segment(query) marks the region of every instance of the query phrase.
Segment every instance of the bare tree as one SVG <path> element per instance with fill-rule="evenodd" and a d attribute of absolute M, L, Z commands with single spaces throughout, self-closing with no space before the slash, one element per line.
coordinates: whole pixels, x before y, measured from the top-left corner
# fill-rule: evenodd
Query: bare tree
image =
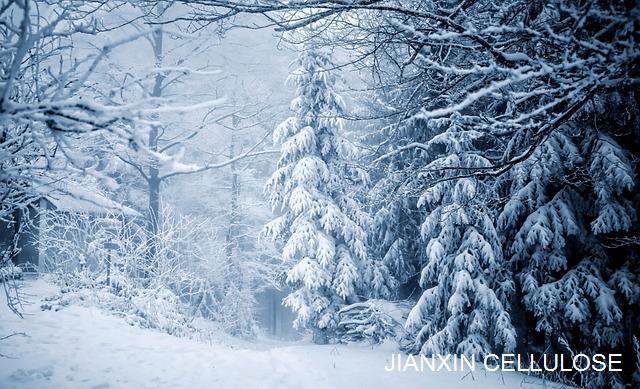
<path fill-rule="evenodd" d="M 82 37 L 100 34 L 110 28 L 100 22 L 100 16 L 123 3 L 116 1 L 97 1 L 80 4 L 76 1 L 8 1 L 0 4 L 0 221 L 16 226 L 13 242 L 3 246 L 0 267 L 9 266 L 13 257 L 18 251 L 17 241 L 31 214 L 28 210 L 41 196 L 51 190 L 48 178 L 53 170 L 62 169 L 74 173 L 89 173 L 85 156 L 77 152 L 72 144 L 73 139 L 90 133 L 109 132 L 136 147 L 135 135 L 126 124 L 134 122 L 147 114 L 144 102 L 127 106 L 117 106 L 100 99 L 93 99 L 89 87 L 96 69 L 111 50 L 139 39 L 143 34 L 132 34 L 106 44 L 87 53 L 75 54 L 75 42 Z"/>

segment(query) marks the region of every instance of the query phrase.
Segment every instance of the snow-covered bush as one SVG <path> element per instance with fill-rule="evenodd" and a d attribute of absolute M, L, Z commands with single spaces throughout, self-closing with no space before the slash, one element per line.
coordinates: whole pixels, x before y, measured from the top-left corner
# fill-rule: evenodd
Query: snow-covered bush
<path fill-rule="evenodd" d="M 13 241 L 11 245 L 0 252 L 0 283 L 6 299 L 7 305 L 12 312 L 20 316 L 22 315 L 20 308 L 23 300 L 18 281 L 22 279 L 23 275 L 22 268 L 15 266 L 11 259 L 11 255 L 14 251 L 15 246 Z"/>
<path fill-rule="evenodd" d="M 340 341 L 347 342 L 360 342 L 365 341 L 371 344 L 377 344 L 381 343 L 386 339 L 393 339 L 402 333 L 402 325 L 405 315 L 408 311 L 407 307 L 389 302 L 384 300 L 371 299 L 363 302 L 351 304 L 342 308 L 338 313 L 339 319 L 337 330 L 337 336 Z"/>
<path fill-rule="evenodd" d="M 194 322 L 208 321 L 207 326 L 235 336 L 249 337 L 256 336 L 255 295 L 272 275 L 273 267 L 267 263 L 258 265 L 255 261 L 233 262 L 215 244 L 216 238 L 210 223 L 177 214 L 165 208 L 156 243 L 156 254 L 153 261 L 149 259 L 147 232 L 144 221 L 114 213 L 94 214 L 74 214 L 46 211 L 41 215 L 39 243 L 44 249 L 43 267 L 45 271 L 53 273 L 61 288 L 61 293 L 43 304 L 43 309 L 59 309 L 70 304 L 97 304 L 126 318 L 127 322 L 149 328 L 156 328 L 175 335 L 195 334 Z"/>
<path fill-rule="evenodd" d="M 190 322 L 198 316 L 214 319 L 220 319 L 216 307 L 225 297 L 221 290 L 221 281 L 211 277 L 211 269 L 205 270 L 207 259 L 204 254 L 210 238 L 205 224 L 166 211 L 163 216 L 162 230 L 157 240 L 155 261 L 150 261 L 147 255 L 147 232 L 138 220 L 113 213 L 95 214 L 73 214 L 45 211 L 41 216 L 40 245 L 45 248 L 44 269 L 55 274 L 58 282 L 62 286 L 61 294 L 42 305 L 44 309 L 58 309 L 72 303 L 85 302 L 95 303 L 126 317 L 128 322 L 145 327 L 157 328 L 172 334 L 191 333 Z"/>
<path fill-rule="evenodd" d="M 150 288 L 140 289 L 135 295 L 131 296 L 130 303 L 133 308 L 132 315 L 128 315 L 126 319 L 129 323 L 148 328 L 157 328 L 174 335 L 181 335 L 186 331 L 192 330 L 189 326 L 190 319 L 187 307 L 181 302 L 179 297 L 175 292 L 164 286 L 159 285 L 155 288 Z"/>
<path fill-rule="evenodd" d="M 22 268 L 9 264 L 6 266 L 0 267 L 0 282 L 3 282 L 11 280 L 22 279 L 23 275 Z"/>

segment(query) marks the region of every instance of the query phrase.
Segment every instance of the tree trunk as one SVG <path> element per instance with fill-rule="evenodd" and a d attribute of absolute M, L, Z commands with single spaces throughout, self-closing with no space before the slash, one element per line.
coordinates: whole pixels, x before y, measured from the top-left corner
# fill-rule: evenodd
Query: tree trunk
<path fill-rule="evenodd" d="M 228 262 L 228 266 L 227 283 L 234 283 L 239 289 L 242 280 L 240 266 L 238 259 L 234 257 L 234 253 L 237 253 L 240 217 L 239 208 L 240 182 L 236 163 L 231 163 L 231 188 L 230 211 L 230 218 L 226 238 L 226 254 Z M 236 145 L 237 139 L 235 131 L 239 123 L 239 118 L 233 114 L 232 121 L 234 131 L 231 136 L 230 153 L 230 159 L 234 158 L 236 154 Z"/>
<path fill-rule="evenodd" d="M 231 258 L 233 252 L 238 243 L 237 240 L 238 237 L 239 221 L 240 216 L 238 207 L 240 188 L 239 175 L 237 169 L 237 165 L 234 161 L 230 166 L 232 172 L 231 177 L 231 188 L 230 211 L 230 220 L 226 238 L 226 254 L 228 258 Z M 235 156 L 236 138 L 236 134 L 232 133 L 231 137 L 230 152 L 230 157 L 232 160 Z M 235 128 L 238 124 L 238 119 L 234 114 L 233 119 L 233 127 Z"/>
<path fill-rule="evenodd" d="M 227 230 L 225 251 L 227 262 L 225 278 L 225 292 L 227 296 L 235 296 L 236 301 L 231 302 L 235 307 L 231 313 L 233 320 L 236 324 L 236 328 L 232 329 L 233 334 L 241 336 L 246 335 L 250 329 L 246 326 L 248 322 L 246 316 L 246 303 L 244 294 L 245 288 L 243 276 L 237 249 L 239 245 L 240 220 L 239 205 L 240 184 L 237 164 L 233 162 L 230 166 L 231 170 L 231 188 L 230 209 L 229 226 Z M 234 158 L 236 154 L 236 144 L 237 140 L 235 132 L 239 122 L 239 120 L 235 114 L 232 118 L 232 128 L 230 150 L 230 158 Z"/>
<path fill-rule="evenodd" d="M 159 164 L 157 159 L 154 155 L 150 155 L 148 181 L 148 222 L 147 227 L 148 231 L 148 249 L 147 253 L 150 268 L 146 272 L 157 267 L 158 235 L 161 222 L 160 194 L 161 180 L 159 173 Z M 163 59 L 163 28 L 159 28 L 152 33 L 152 44 L 156 68 L 162 67 Z M 148 146 L 151 152 L 157 152 L 161 128 L 153 124 L 149 132 Z M 154 98 L 161 97 L 165 75 L 159 72 L 155 77 L 153 89 L 150 96 Z M 162 4 L 159 2 L 157 12 L 162 15 L 163 9 Z M 158 114 L 154 114 L 150 117 L 152 121 L 156 121 L 160 118 Z"/>

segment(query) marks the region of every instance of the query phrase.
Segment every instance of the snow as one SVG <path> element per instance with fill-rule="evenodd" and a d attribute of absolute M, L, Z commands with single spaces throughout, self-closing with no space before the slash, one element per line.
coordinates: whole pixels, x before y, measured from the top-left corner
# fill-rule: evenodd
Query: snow
<path fill-rule="evenodd" d="M 0 341 L 0 353 L 12 358 L 0 358 L 0 387 L 5 388 L 239 388 L 340 388 L 356 386 L 363 388 L 426 388 L 430 387 L 463 389 L 506 388 L 541 388 L 541 381 L 516 373 L 490 373 L 478 370 L 472 376 L 462 372 L 386 372 L 384 368 L 391 361 L 391 354 L 397 352 L 394 345 L 387 344 L 374 348 L 362 345 L 334 345 L 320 346 L 302 342 L 294 343 L 280 343 L 264 339 L 253 344 L 231 340 L 207 344 L 188 339 L 175 337 L 157 331 L 130 326 L 121 319 L 92 307 L 82 306 L 70 306 L 58 311 L 39 309 L 41 298 L 54 293 L 57 288 L 43 279 L 25 281 L 23 291 L 32 303 L 25 306 L 25 319 L 10 313 L 4 301 L 0 301 L 0 337 L 16 332 L 25 332 L 27 336 L 18 335 Z"/>
<path fill-rule="evenodd" d="M 38 187 L 41 192 L 45 193 L 45 197 L 57 210 L 64 211 L 94 213 L 103 213 L 110 210 L 119 212 L 124 215 L 135 216 L 139 216 L 138 212 L 128 207 L 122 205 L 97 192 L 97 189 L 81 185 L 81 184 L 67 180 L 62 180 L 42 179 Z"/>

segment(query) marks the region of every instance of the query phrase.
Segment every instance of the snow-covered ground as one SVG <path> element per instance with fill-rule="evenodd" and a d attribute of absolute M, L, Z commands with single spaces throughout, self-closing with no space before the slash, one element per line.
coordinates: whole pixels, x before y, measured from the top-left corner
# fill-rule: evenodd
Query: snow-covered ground
<path fill-rule="evenodd" d="M 55 292 L 55 287 L 42 280 L 25 282 L 24 292 L 31 295 L 32 304 L 25 307 L 26 313 L 24 320 L 9 312 L 4 301 L 0 301 L 0 337 L 16 332 L 24 332 L 28 336 L 16 336 L 0 341 L 0 353 L 9 357 L 0 357 L 0 388 L 260 388 L 360 388 L 364 389 L 385 388 L 468 388 L 473 389 L 496 388 L 531 388 L 542 387 L 542 382 L 518 373 L 491 373 L 476 370 L 473 376 L 458 372 L 386 372 L 384 368 L 396 350 L 391 344 L 375 348 L 359 345 L 319 346 L 306 343 L 278 343 L 262 340 L 254 344 L 227 341 L 212 345 L 172 336 L 157 331 L 130 326 L 121 319 L 92 307 L 70 306 L 59 311 L 41 311 L 40 299 Z"/>

